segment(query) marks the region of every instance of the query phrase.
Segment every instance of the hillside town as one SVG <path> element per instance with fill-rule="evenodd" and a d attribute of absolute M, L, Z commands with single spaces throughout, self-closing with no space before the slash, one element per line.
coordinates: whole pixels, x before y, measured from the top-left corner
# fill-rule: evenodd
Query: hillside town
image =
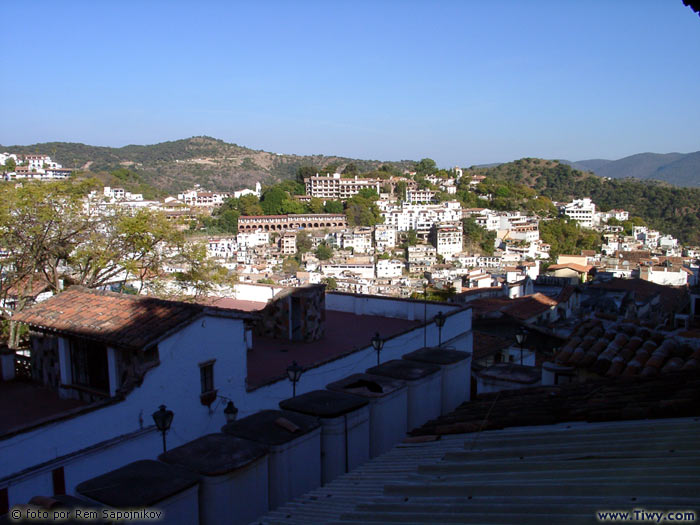
<path fill-rule="evenodd" d="M 98 251 L 71 257 L 13 280 L 22 267 L 13 246 L 2 246 L 2 313 L 11 335 L 0 352 L 0 444 L 7 459 L 0 467 L 0 515 L 28 502 L 38 509 L 59 505 L 73 510 L 87 504 L 116 509 L 150 508 L 157 501 L 170 523 L 280 523 L 305 523 L 310 514 L 296 512 L 300 500 L 323 523 L 330 510 L 315 506 L 318 493 L 329 498 L 366 469 L 377 468 L 386 484 L 394 483 L 393 471 L 380 466 L 392 456 L 402 461 L 412 443 L 437 449 L 435 459 L 464 443 L 450 437 L 484 429 L 579 420 L 594 429 L 614 411 L 616 420 L 642 419 L 666 406 L 669 418 L 694 415 L 699 390 L 681 390 L 700 368 L 699 249 L 632 220 L 627 209 L 600 210 L 588 196 L 550 204 L 547 213 L 497 209 L 483 176 L 458 168 L 425 174 L 408 171 L 381 178 L 335 172 L 303 178 L 304 195 L 259 183 L 235 192 L 215 192 L 199 186 L 156 200 L 122 187 L 99 186 L 75 197 L 75 211 L 108 240 L 112 218 L 150 220 L 136 232 L 151 238 L 159 217 L 182 237 L 157 239 L 142 252 L 132 251 L 93 281 L 85 278 Z M 47 157 L 4 154 L 15 170 L 6 173 L 5 189 L 36 190 L 80 178 Z M 600 239 L 600 248 L 553 254 L 540 230 L 555 220 Z M 552 402 L 546 395 L 583 396 L 603 395 L 600 411 L 556 408 L 538 420 L 537 404 Z M 211 234 L 207 229 L 227 209 L 236 209 L 235 233 Z M 317 211 L 313 213 L 237 213 L 265 210 L 276 193 L 290 211 Z M 652 396 L 643 385 L 655 380 L 677 404 Z M 332 516 L 344 515 L 363 502 L 351 497 Z M 587 442 L 588 426 L 571 433 L 573 442 Z M 511 412 L 518 395 L 538 400 Z M 466 207 L 459 192 L 468 192 L 481 207 Z M 657 482 L 642 493 L 649 502 L 660 488 Z M 57 196 L 55 206 L 70 211 L 68 197 Z M 621 381 L 638 381 L 636 389 L 618 390 Z M 224 493 L 204 488 L 211 484 L 227 484 Z M 649 432 L 649 427 L 635 422 L 634 432 Z M 202 258 L 190 257 L 194 247 L 201 247 Z M 83 242 L 102 246 L 91 235 Z M 6 220 L 21 213 L 7 209 Z M 151 251 L 160 263 L 149 265 Z"/>

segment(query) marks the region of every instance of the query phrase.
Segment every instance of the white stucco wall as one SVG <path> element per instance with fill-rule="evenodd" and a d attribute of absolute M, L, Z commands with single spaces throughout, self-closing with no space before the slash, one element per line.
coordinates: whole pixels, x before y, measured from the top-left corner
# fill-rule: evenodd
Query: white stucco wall
<path fill-rule="evenodd" d="M 168 448 L 177 446 L 207 433 L 218 432 L 223 423 L 222 409 L 212 414 L 200 402 L 200 373 L 198 363 L 216 358 L 214 369 L 214 384 L 221 395 L 236 394 L 243 401 L 246 362 L 243 321 L 213 317 L 198 319 L 159 344 L 160 364 L 147 373 L 141 386 L 134 389 L 123 401 L 71 418 L 37 428 L 0 441 L 0 479 L 32 467 L 111 440 L 137 432 L 154 424 L 151 415 L 162 403 L 176 413 L 168 437 Z M 126 438 L 108 446 L 101 446 L 91 454 L 68 458 L 63 462 L 50 466 L 54 468 L 63 465 L 66 472 L 66 488 L 69 493 L 80 482 L 137 459 L 152 458 L 162 451 L 161 435 L 156 432 L 149 432 L 135 440 Z M 31 477 L 17 478 L 7 483 L 10 504 L 24 503 L 39 492 L 32 489 Z M 44 494 L 52 493 L 50 470 L 34 473 L 37 477 L 48 478 L 49 488 Z M 44 486 L 45 481 L 35 481 L 37 489 Z"/>
<path fill-rule="evenodd" d="M 160 364 L 145 375 L 142 385 L 130 392 L 125 400 L 63 421 L 45 425 L 0 441 L 0 478 L 11 477 L 0 484 L 8 487 L 10 505 L 25 503 L 34 495 L 52 495 L 51 470 L 59 466 L 65 468 L 66 488 L 69 494 L 81 482 L 139 459 L 154 458 L 162 451 L 161 435 L 153 427 L 152 413 L 163 403 L 176 414 L 167 437 L 168 448 L 173 448 L 208 433 L 218 432 L 225 421 L 223 410 L 227 401 L 216 400 L 210 410 L 200 403 L 200 378 L 199 363 L 214 359 L 214 386 L 220 395 L 232 400 L 239 409 L 239 417 L 244 417 L 264 409 L 277 409 L 279 401 L 291 397 L 292 387 L 287 379 L 248 392 L 245 386 L 247 368 L 243 320 L 208 316 L 196 320 L 159 344 Z M 376 353 L 370 345 L 351 354 L 306 371 L 297 385 L 297 395 L 324 387 L 328 384 L 376 365 Z M 379 315 L 419 320 L 423 318 L 423 302 L 390 300 L 339 294 L 327 294 L 327 308 L 367 315 Z M 461 350 L 472 352 L 471 309 L 459 310 L 458 306 L 428 303 L 426 308 L 429 320 L 440 310 L 448 316 L 442 332 L 442 345 Z M 438 328 L 430 321 L 426 328 L 420 327 L 386 340 L 380 356 L 382 362 L 400 358 L 405 354 L 423 347 L 425 337 L 428 346 L 438 346 Z M 47 465 L 39 469 L 34 467 L 43 463 Z M 16 476 L 26 468 L 25 474 Z"/>

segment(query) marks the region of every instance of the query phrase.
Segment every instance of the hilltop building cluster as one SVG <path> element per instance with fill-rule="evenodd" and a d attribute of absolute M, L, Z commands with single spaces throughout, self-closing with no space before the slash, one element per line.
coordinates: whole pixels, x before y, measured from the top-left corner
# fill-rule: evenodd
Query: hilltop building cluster
<path fill-rule="evenodd" d="M 3 179 L 7 181 L 22 180 L 56 180 L 68 178 L 73 171 L 52 160 L 50 156 L 46 155 L 20 155 L 5 152 L 0 154 L 0 167 L 9 167 L 3 174 Z"/>

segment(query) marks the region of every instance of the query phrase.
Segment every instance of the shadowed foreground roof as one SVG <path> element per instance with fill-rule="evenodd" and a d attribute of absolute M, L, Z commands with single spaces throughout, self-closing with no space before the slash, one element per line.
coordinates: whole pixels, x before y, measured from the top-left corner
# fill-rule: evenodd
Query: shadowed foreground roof
<path fill-rule="evenodd" d="M 246 317 L 244 313 L 228 311 L 185 302 L 163 300 L 151 297 L 130 295 L 89 289 L 74 286 L 44 302 L 38 304 L 13 316 L 13 320 L 25 323 L 39 330 L 82 337 L 123 348 L 142 349 L 157 342 L 181 325 L 188 323 L 204 313 L 215 313 L 232 317 Z"/>
<path fill-rule="evenodd" d="M 413 432 L 417 435 L 355 470 L 255 520 L 261 524 L 314 524 L 463 523 L 537 525 L 544 523 L 597 523 L 596 512 L 606 510 L 693 511 L 700 514 L 700 413 L 700 373 L 673 373 L 654 378 L 632 378 L 575 384 L 558 387 L 540 387 L 489 394 L 469 403 Z"/>
<path fill-rule="evenodd" d="M 353 471 L 257 519 L 259 524 L 377 524 L 462 523 L 532 525 L 597 523 L 595 511 L 610 509 L 630 511 L 634 509 L 676 510 L 700 512 L 700 441 L 693 439 L 700 431 L 698 418 L 561 424 L 445 436 L 436 441 L 403 443 Z"/>
<path fill-rule="evenodd" d="M 654 378 L 626 377 L 555 386 L 541 386 L 481 395 L 476 400 L 464 403 L 453 412 L 431 421 L 410 433 L 415 436 L 457 434 L 518 426 L 543 425 L 565 422 L 583 421 L 587 422 L 700 416 L 700 371 L 667 373 Z"/>

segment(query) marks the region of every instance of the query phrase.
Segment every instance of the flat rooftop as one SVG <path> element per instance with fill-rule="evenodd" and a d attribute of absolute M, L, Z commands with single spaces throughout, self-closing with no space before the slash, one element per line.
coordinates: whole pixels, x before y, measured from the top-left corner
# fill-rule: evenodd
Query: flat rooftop
<path fill-rule="evenodd" d="M 59 399 L 57 392 L 31 382 L 19 381 L 0 381 L 0 437 L 4 434 L 52 419 L 63 413 L 68 413 L 75 409 L 87 407 L 90 403 L 72 399 Z"/>
<path fill-rule="evenodd" d="M 386 339 L 422 325 L 422 320 L 415 321 L 370 315 L 357 315 L 340 311 L 326 310 L 326 320 L 325 335 L 322 339 L 312 342 L 293 341 L 254 336 L 252 349 L 247 358 L 248 373 L 247 377 L 248 389 L 254 389 L 287 377 L 286 368 L 294 360 L 304 368 L 312 368 L 352 353 L 357 350 L 371 346 L 371 339 L 377 331 L 382 338 Z"/>

